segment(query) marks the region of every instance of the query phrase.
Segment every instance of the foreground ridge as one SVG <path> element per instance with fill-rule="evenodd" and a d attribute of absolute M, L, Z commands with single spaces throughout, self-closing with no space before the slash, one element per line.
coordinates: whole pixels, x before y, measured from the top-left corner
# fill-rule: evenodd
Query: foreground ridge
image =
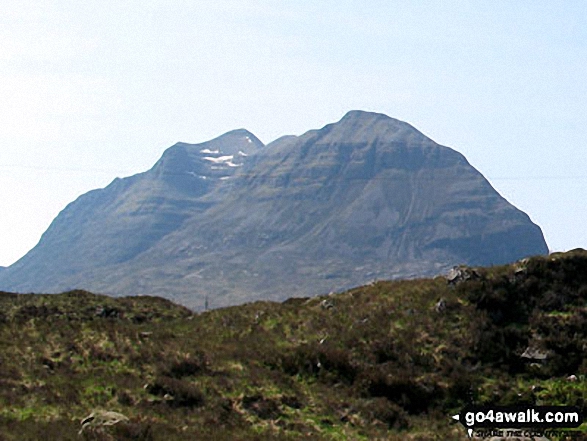
<path fill-rule="evenodd" d="M 144 440 L 243 439 L 391 439 L 467 439 L 463 428 L 450 420 L 465 404 L 522 405 L 576 405 L 585 413 L 586 373 L 583 349 L 587 343 L 587 251 L 577 251 L 534 257 L 501 267 L 459 267 L 457 276 L 401 281 L 379 281 L 338 294 L 308 298 L 292 298 L 282 303 L 260 302 L 196 313 L 162 298 L 143 296 L 115 298 L 77 290 L 53 296 L 0 293 L 0 401 L 11 404 L 0 409 L 0 437 L 8 439 L 17 432 L 22 440 L 51 439 L 69 440 L 90 439 Z M 547 354 L 536 361 L 526 354 Z"/>

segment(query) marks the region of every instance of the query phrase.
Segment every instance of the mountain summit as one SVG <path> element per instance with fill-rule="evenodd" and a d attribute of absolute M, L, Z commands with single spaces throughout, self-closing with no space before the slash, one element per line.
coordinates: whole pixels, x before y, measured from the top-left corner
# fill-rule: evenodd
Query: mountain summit
<path fill-rule="evenodd" d="M 179 143 L 169 148 L 150 171 L 114 181 L 108 187 L 85 194 L 66 207 L 53 222 L 37 246 L 23 258 L 0 274 L 0 289 L 16 291 L 61 291 L 75 287 L 115 294 L 153 294 L 168 297 L 192 307 L 202 307 L 206 296 L 211 306 L 221 306 L 259 299 L 282 299 L 343 289 L 377 279 L 435 275 L 457 264 L 486 265 L 506 263 L 531 255 L 548 253 L 541 230 L 525 214 L 508 203 L 460 153 L 435 143 L 409 124 L 381 114 L 353 110 L 337 122 L 299 136 L 285 136 L 265 146 L 251 133 L 241 128 L 202 144 Z"/>

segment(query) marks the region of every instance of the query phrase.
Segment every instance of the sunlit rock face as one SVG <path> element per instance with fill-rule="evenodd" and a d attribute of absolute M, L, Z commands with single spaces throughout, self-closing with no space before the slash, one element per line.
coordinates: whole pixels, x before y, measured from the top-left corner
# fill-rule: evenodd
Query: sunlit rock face
<path fill-rule="evenodd" d="M 56 292 L 75 287 L 117 295 L 152 294 L 170 298 L 195 308 L 202 308 L 207 297 L 211 308 L 261 299 L 281 300 L 293 296 L 320 294 L 380 279 L 435 275 L 457 264 L 480 265 L 502 264 L 548 251 L 541 230 L 527 215 L 508 203 L 460 153 L 439 145 L 408 124 L 380 114 L 352 110 L 338 122 L 299 136 L 285 136 L 265 146 L 251 133 L 240 128 L 203 144 L 179 143 L 169 148 L 151 170 L 123 179 L 117 179 L 104 189 L 92 190 L 71 203 L 56 218 L 34 249 L 12 266 L 0 273 L 0 290 Z"/>

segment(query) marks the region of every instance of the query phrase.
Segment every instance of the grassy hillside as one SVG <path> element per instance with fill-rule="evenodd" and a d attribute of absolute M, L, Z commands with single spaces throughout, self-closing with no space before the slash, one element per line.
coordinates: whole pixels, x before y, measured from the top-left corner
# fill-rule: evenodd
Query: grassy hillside
<path fill-rule="evenodd" d="M 197 314 L 163 299 L 148 297 L 111 298 L 78 291 L 55 295 L 0 294 L 0 440 L 292 440 L 303 439 L 328 440 L 437 440 L 466 439 L 463 428 L 448 418 L 467 403 L 577 405 L 585 411 L 587 360 L 587 252 L 581 251 L 538 257 L 510 266 L 462 270 L 454 285 L 443 278 L 376 283 L 340 294 L 306 299 L 292 299 L 282 303 L 259 302 Z M 90 423 L 79 435 L 80 421 L 94 411 L 114 411 L 129 418 L 109 427 Z M 544 362 L 521 357 L 528 346 L 547 355 Z"/>

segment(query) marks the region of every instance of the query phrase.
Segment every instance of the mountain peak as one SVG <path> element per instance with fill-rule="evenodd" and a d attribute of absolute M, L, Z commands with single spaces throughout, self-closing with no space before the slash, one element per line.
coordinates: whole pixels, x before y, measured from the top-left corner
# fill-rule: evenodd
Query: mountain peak
<path fill-rule="evenodd" d="M 417 139 L 419 141 L 432 141 L 408 123 L 392 118 L 384 114 L 359 110 L 351 110 L 344 115 L 342 119 L 335 123 L 329 124 L 317 132 L 323 137 L 323 142 L 334 143 L 356 144 L 363 143 L 371 143 L 377 141 L 391 142 L 401 140 Z"/>
<path fill-rule="evenodd" d="M 266 148 L 251 132 L 239 128 L 205 143 L 176 145 L 168 149 L 151 170 L 82 196 L 60 213 L 34 249 L 11 267 L 0 271 L 0 289 L 18 291 L 62 291 L 73 286 L 119 294 L 165 294 L 192 306 L 201 304 L 206 296 L 213 298 L 215 307 L 259 299 L 283 300 L 287 296 L 327 292 L 377 279 L 431 275 L 459 264 L 475 265 L 504 263 L 548 251 L 541 230 L 531 220 L 501 197 L 461 154 L 435 143 L 409 124 L 378 113 L 351 110 L 341 120 L 296 137 L 282 138 Z"/>
<path fill-rule="evenodd" d="M 248 137 L 255 136 L 252 132 L 251 132 L 244 128 L 238 128 L 240 129 L 235 129 L 225 133 L 219 137 L 232 136 L 243 137 L 250 136 Z"/>
<path fill-rule="evenodd" d="M 380 119 L 393 120 L 388 116 L 381 113 L 372 112 L 360 110 L 349 110 L 343 117 L 340 121 L 341 122 L 354 121 L 358 120 L 367 121 Z"/>
<path fill-rule="evenodd" d="M 194 144 L 182 142 L 177 143 L 166 151 L 164 155 L 172 151 L 178 147 L 194 154 L 198 154 L 204 152 L 216 152 L 219 154 L 235 155 L 241 152 L 247 155 L 255 152 L 265 146 L 254 134 L 244 128 L 240 128 L 225 133 L 209 141 Z"/>
<path fill-rule="evenodd" d="M 368 126 L 372 128 L 373 125 L 377 125 L 380 127 L 389 127 L 397 129 L 403 128 L 406 129 L 408 128 L 417 132 L 415 128 L 406 122 L 396 119 L 382 113 L 371 112 L 360 110 L 351 110 L 346 113 L 341 120 L 334 124 L 339 125 L 354 125 L 359 124 Z"/>
<path fill-rule="evenodd" d="M 238 154 L 239 151 L 248 154 L 253 153 L 259 149 L 264 147 L 264 144 L 252 133 L 246 129 L 240 128 L 228 132 L 212 140 L 202 144 L 197 144 L 198 148 L 202 147 L 206 147 L 213 150 L 218 150 L 223 153 L 228 154 Z"/>

